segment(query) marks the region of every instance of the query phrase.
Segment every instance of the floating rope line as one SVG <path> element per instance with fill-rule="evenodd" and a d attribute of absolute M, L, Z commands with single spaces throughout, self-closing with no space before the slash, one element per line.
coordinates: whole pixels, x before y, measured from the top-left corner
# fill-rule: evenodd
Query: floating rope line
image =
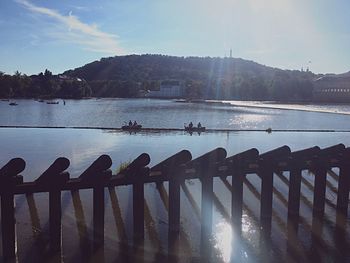
<path fill-rule="evenodd" d="M 183 128 L 162 128 L 158 127 L 150 128 L 144 128 L 132 130 L 123 130 L 122 128 L 110 127 L 102 127 L 80 126 L 35 126 L 25 125 L 21 126 L 15 125 L 0 125 L 0 128 L 31 128 L 54 129 L 90 129 L 103 130 L 120 131 L 136 133 L 139 132 L 157 132 L 162 131 L 166 132 L 181 131 L 185 131 Z M 276 132 L 346 132 L 344 133 L 350 132 L 350 130 L 323 129 L 269 129 L 271 128 L 265 129 L 232 129 L 208 128 L 203 131 L 186 131 L 186 132 L 198 133 L 198 132 L 202 133 L 225 132 L 269 132 L 267 133 Z"/>

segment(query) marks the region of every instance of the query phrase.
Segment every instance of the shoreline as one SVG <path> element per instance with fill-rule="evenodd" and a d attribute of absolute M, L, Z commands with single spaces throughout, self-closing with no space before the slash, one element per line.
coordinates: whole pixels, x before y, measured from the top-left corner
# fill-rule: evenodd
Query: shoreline
<path fill-rule="evenodd" d="M 337 106 L 341 105 L 346 106 L 350 106 L 350 105 L 346 104 L 304 104 L 281 103 L 277 101 L 234 101 L 222 100 L 224 101 L 216 100 L 206 100 L 202 102 L 195 102 L 197 103 L 201 103 L 214 104 L 226 106 L 238 107 L 242 107 L 262 109 L 287 110 L 301 111 L 308 112 L 326 113 L 333 114 L 350 115 L 350 112 L 341 111 L 335 110 L 335 111 L 324 109 L 320 109 L 304 108 L 302 107 L 315 106 L 323 106 L 327 107 L 332 106 Z M 272 104 L 278 104 L 275 106 Z M 292 107 L 296 105 L 298 107 Z"/>

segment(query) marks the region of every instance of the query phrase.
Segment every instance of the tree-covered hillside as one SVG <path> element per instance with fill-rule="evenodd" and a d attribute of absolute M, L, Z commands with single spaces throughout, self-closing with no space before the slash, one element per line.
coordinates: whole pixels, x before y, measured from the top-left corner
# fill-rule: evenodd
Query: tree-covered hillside
<path fill-rule="evenodd" d="M 235 99 L 310 100 L 312 95 L 312 79 L 315 77 L 313 73 L 309 72 L 282 70 L 265 66 L 254 62 L 236 58 L 187 57 L 179 57 L 159 55 L 131 55 L 106 58 L 88 64 L 84 66 L 64 73 L 72 77 L 78 77 L 87 80 L 90 84 L 94 95 L 103 97 L 108 96 L 133 96 L 138 88 L 145 89 L 153 89 L 160 81 L 172 79 L 184 81 L 186 88 L 186 96 L 191 98 L 220 99 Z"/>
<path fill-rule="evenodd" d="M 185 87 L 185 98 L 222 99 L 267 100 L 293 101 L 312 100 L 312 94 L 314 74 L 310 72 L 284 70 L 268 67 L 254 62 L 236 58 L 186 57 L 179 57 L 159 55 L 129 55 L 104 58 L 73 70 L 69 70 L 59 75 L 54 75 L 48 70 L 37 75 L 27 76 L 17 72 L 12 76 L 0 72 L 0 97 L 4 98 L 17 97 L 47 97 L 78 98 L 90 96 L 99 97 L 136 97 L 144 91 L 158 89 L 160 81 L 169 80 L 180 80 Z"/>

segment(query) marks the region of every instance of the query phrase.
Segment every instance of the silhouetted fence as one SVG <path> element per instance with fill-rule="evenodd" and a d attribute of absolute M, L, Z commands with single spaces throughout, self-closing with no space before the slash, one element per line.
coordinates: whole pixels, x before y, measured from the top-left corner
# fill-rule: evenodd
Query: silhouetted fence
<path fill-rule="evenodd" d="M 63 157 L 59 158 L 33 182 L 23 182 L 23 178 L 20 174 L 25 168 L 25 161 L 20 158 L 13 159 L 0 169 L 1 217 L 3 256 L 5 261 L 15 258 L 16 249 L 16 227 L 14 203 L 14 196 L 20 194 L 27 194 L 43 192 L 49 193 L 49 223 L 50 249 L 52 253 L 60 252 L 62 244 L 61 215 L 61 192 L 66 190 L 77 191 L 84 189 L 93 189 L 93 240 L 94 248 L 102 246 L 104 241 L 104 219 L 105 211 L 104 188 L 125 185 L 133 185 L 133 221 L 134 243 L 144 238 L 144 183 L 155 183 L 159 186 L 164 182 L 168 182 L 169 202 L 168 218 L 169 252 L 172 245 L 179 235 L 181 206 L 180 201 L 180 185 L 187 179 L 200 179 L 202 187 L 201 216 L 201 249 L 203 253 L 209 253 L 206 249 L 212 233 L 213 178 L 232 176 L 231 218 L 233 227 L 237 230 L 242 230 L 243 184 L 246 174 L 256 174 L 261 178 L 260 223 L 264 233 L 268 235 L 271 230 L 273 198 L 273 183 L 274 175 L 280 172 L 289 172 L 288 215 L 288 221 L 298 222 L 301 193 L 302 170 L 310 170 L 315 174 L 313 204 L 313 217 L 321 221 L 325 211 L 327 171 L 333 168 L 339 168 L 336 209 L 338 220 L 347 218 L 350 174 L 350 148 L 346 148 L 342 143 L 325 149 L 314 147 L 292 153 L 287 145 L 259 155 L 256 148 L 228 157 L 224 148 L 218 148 L 203 155 L 193 160 L 190 151 L 184 150 L 179 152 L 151 168 L 147 167 L 150 162 L 150 156 L 144 152 L 120 172 L 114 175 L 110 169 L 113 160 L 107 155 L 102 155 L 87 169 L 77 178 L 71 178 L 65 170 L 70 166 L 70 161 Z"/>

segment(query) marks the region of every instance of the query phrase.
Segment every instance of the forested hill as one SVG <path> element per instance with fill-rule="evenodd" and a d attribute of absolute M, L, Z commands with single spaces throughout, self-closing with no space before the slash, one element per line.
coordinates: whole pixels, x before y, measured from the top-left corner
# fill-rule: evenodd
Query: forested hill
<path fill-rule="evenodd" d="M 127 56 L 120 56 L 103 58 L 99 61 L 95 61 L 78 68 L 64 72 L 65 75 L 82 78 L 89 81 L 98 80 L 131 80 L 140 81 L 160 79 L 204 79 L 222 77 L 226 74 L 233 75 L 236 73 L 252 73 L 257 75 L 262 74 L 269 74 L 280 70 L 265 66 L 254 62 L 237 58 L 222 58 L 200 57 L 180 57 L 160 55 L 129 55 Z"/>
<path fill-rule="evenodd" d="M 185 89 L 185 98 L 219 99 L 264 100 L 291 101 L 307 101 L 312 99 L 313 81 L 317 76 L 308 71 L 297 71 L 283 70 L 262 65 L 254 62 L 236 58 L 184 57 L 179 57 L 159 55 L 130 55 L 105 58 L 75 69 L 67 71 L 62 74 L 54 75 L 48 70 L 37 75 L 28 76 L 19 72 L 12 75 L 8 75 L 0 71 L 0 98 L 26 97 L 33 98 L 52 98 L 56 97 L 63 98 L 102 97 L 136 97 L 146 93 L 150 90 L 158 90 L 161 81 L 176 80 L 181 82 Z"/>
<path fill-rule="evenodd" d="M 310 100 L 312 93 L 312 79 L 316 77 L 312 72 L 283 70 L 262 65 L 254 62 L 236 58 L 187 57 L 179 57 L 159 55 L 130 55 L 105 58 L 63 73 L 69 76 L 84 79 L 90 84 L 93 96 L 107 97 L 112 96 L 134 96 L 138 88 L 147 90 L 156 88 L 161 80 L 182 80 L 186 86 L 186 96 L 193 98 L 218 99 L 261 99 L 284 100 Z"/>

